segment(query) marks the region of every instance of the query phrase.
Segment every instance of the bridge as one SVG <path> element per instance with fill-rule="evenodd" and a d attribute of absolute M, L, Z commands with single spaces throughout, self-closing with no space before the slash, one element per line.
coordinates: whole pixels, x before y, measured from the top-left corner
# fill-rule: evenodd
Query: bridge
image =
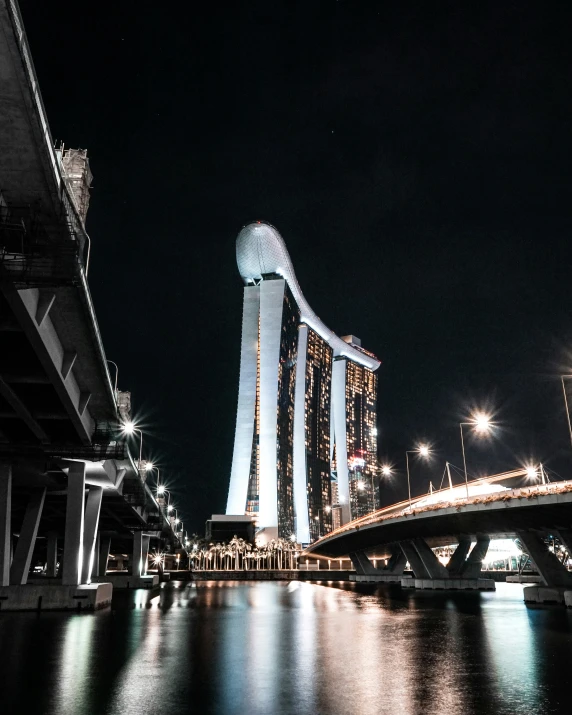
<path fill-rule="evenodd" d="M 57 151 L 52 139 L 20 13 L 15 0 L 0 0 L 0 273 L 0 609 L 98 606 L 109 602 L 114 579 L 116 586 L 144 583 L 150 539 L 174 549 L 182 544 L 182 533 L 177 533 L 163 503 L 152 494 L 140 461 L 134 461 L 119 427 L 130 415 L 128 393 L 118 393 L 112 384 L 88 283 L 90 240 L 85 227 L 91 177 L 85 151 Z M 131 554 L 131 573 L 111 576 L 106 574 L 110 549 Z M 34 553 L 41 554 L 47 566 L 43 579 L 29 579 Z"/>
<path fill-rule="evenodd" d="M 546 544 L 546 537 L 556 535 L 572 554 L 572 481 L 515 486 L 527 476 L 527 470 L 520 469 L 472 481 L 465 485 L 435 491 L 431 495 L 389 506 L 363 518 L 353 521 L 330 533 L 308 547 L 304 553 L 339 558 L 349 554 L 356 569 L 356 580 L 363 582 L 397 582 L 403 586 L 425 589 L 494 589 L 494 582 L 483 577 L 481 569 L 491 538 L 518 538 L 535 564 L 542 579 L 542 585 L 525 588 L 525 600 L 529 602 L 572 602 L 572 576 Z M 433 551 L 436 547 L 455 544 L 456 548 L 446 565 L 442 564 Z M 385 568 L 375 568 L 369 556 L 387 561 Z M 414 575 L 407 579 L 404 573 L 407 562 Z"/>

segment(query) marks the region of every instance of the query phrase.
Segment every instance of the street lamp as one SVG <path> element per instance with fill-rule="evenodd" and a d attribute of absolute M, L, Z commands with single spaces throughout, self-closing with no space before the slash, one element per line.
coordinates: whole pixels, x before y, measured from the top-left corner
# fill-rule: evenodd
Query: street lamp
<path fill-rule="evenodd" d="M 139 433 L 140 437 L 140 447 L 139 454 L 138 469 L 141 469 L 142 459 L 142 432 L 132 421 L 128 421 L 123 423 L 121 428 L 124 435 L 130 436 L 137 432 Z"/>
<path fill-rule="evenodd" d="M 111 360 L 107 360 L 108 363 L 112 364 L 115 368 L 115 372 L 114 391 L 114 397 L 117 403 L 118 391 L 118 364 Z"/>
<path fill-rule="evenodd" d="M 431 453 L 430 447 L 424 444 L 420 444 L 414 450 L 410 450 L 406 451 L 406 463 L 408 486 L 408 494 L 409 504 L 410 510 L 412 507 L 411 492 L 410 481 L 409 458 L 409 454 L 417 454 L 424 458 L 428 458 Z M 391 470 L 388 466 L 389 473 L 391 473 Z"/>
<path fill-rule="evenodd" d="M 484 435 L 490 433 L 493 425 L 491 421 L 491 417 L 485 413 L 481 412 L 474 412 L 469 422 L 460 422 L 460 430 L 462 450 L 466 488 L 466 492 L 467 500 L 469 497 L 468 480 L 465 451 L 463 427 L 466 426 L 472 427 L 477 434 Z"/>
<path fill-rule="evenodd" d="M 572 375 L 562 375 L 561 378 L 566 411 L 567 418 L 569 429 L 570 438 L 572 444 L 572 425 L 570 413 L 567 396 L 565 382 L 566 379 L 572 379 Z"/>
<path fill-rule="evenodd" d="M 392 475 L 392 470 L 390 466 L 388 465 L 383 465 L 381 468 L 381 472 L 384 477 L 388 477 Z"/>

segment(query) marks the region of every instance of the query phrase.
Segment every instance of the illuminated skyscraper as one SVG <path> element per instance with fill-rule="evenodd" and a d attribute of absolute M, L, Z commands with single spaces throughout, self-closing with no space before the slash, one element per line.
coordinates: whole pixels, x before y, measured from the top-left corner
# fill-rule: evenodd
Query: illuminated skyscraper
<path fill-rule="evenodd" d="M 268 224 L 259 222 L 244 226 L 237 239 L 237 265 L 245 283 L 244 294 L 240 378 L 235 442 L 227 508 L 227 515 L 250 514 L 267 537 L 295 538 L 302 543 L 308 543 L 330 531 L 337 518 L 342 524 L 377 507 L 374 480 L 376 469 L 376 370 L 380 364 L 376 357 L 362 348 L 358 339 L 351 336 L 342 339 L 325 326 L 308 305 L 300 289 L 284 242 L 278 231 Z"/>

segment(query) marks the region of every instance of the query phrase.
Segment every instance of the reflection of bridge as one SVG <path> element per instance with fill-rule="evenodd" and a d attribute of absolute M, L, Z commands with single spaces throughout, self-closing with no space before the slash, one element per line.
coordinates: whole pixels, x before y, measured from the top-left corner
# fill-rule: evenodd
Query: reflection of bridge
<path fill-rule="evenodd" d="M 526 470 L 516 470 L 470 482 L 468 499 L 465 485 L 435 492 L 431 496 L 414 499 L 410 509 L 408 501 L 396 504 L 349 523 L 324 537 L 307 548 L 306 553 L 336 558 L 349 554 L 356 568 L 357 580 L 374 582 L 395 581 L 421 588 L 461 588 L 465 589 L 494 588 L 494 583 L 481 579 L 481 564 L 486 555 L 491 537 L 518 537 L 535 563 L 547 589 L 526 589 L 525 598 L 562 601 L 564 589 L 572 589 L 572 576 L 545 544 L 545 536 L 556 534 L 572 554 L 572 481 L 513 487 L 514 482 L 526 476 Z M 442 565 L 431 548 L 454 543 L 459 544 L 446 565 Z M 376 570 L 368 557 L 368 553 L 388 560 L 385 568 Z M 402 577 L 407 561 L 415 577 L 408 582 Z"/>
<path fill-rule="evenodd" d="M 0 0 L 0 343 L 0 607 L 4 609 L 30 606 L 92 604 L 112 589 L 86 585 L 92 580 L 105 578 L 109 548 L 132 552 L 132 582 L 140 577 L 151 537 L 162 537 L 177 541 L 168 521 L 117 433 L 118 411 L 87 281 L 90 242 L 83 223 L 87 206 L 80 201 L 81 180 L 65 171 L 62 159 L 54 149 L 22 23 L 15 1 Z M 41 585 L 27 583 L 35 548 L 47 565 L 47 575 Z M 62 564 L 57 578 L 46 591 L 46 582 L 55 578 L 57 561 Z"/>

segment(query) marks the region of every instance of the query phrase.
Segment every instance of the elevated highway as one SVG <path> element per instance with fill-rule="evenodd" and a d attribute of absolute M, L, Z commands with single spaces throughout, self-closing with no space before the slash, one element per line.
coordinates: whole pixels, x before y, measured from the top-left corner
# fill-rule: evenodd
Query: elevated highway
<path fill-rule="evenodd" d="M 72 591 L 104 576 L 111 541 L 115 549 L 132 553 L 133 576 L 141 577 L 151 537 L 180 547 L 180 535 L 175 533 L 170 519 L 150 491 L 140 464 L 134 462 L 118 427 L 128 413 L 120 414 L 88 284 L 90 239 L 85 229 L 85 210 L 77 180 L 66 169 L 52 139 L 20 13 L 15 0 L 0 0 L 0 589 L 0 608 L 18 606 L 18 586 L 25 586 L 35 549 L 48 563 L 48 577 L 55 578 L 58 561 L 61 584 Z"/>
<path fill-rule="evenodd" d="M 515 481 L 521 481 L 526 474 L 526 469 L 510 472 L 470 482 L 468 498 L 465 485 L 435 492 L 429 497 L 423 497 L 391 506 L 343 526 L 308 547 L 304 553 L 338 558 L 348 554 L 355 564 L 359 580 L 384 581 L 400 581 L 407 561 L 416 577 L 412 585 L 443 588 L 450 587 L 478 588 L 481 575 L 481 565 L 492 537 L 518 537 L 539 570 L 545 586 L 556 588 L 572 588 L 572 577 L 545 543 L 545 536 L 557 535 L 572 554 L 572 481 L 511 487 Z M 457 548 L 446 567 L 440 563 L 431 548 L 458 543 Z M 368 555 L 389 560 L 385 569 L 374 569 Z M 456 585 L 461 579 L 468 583 Z"/>

